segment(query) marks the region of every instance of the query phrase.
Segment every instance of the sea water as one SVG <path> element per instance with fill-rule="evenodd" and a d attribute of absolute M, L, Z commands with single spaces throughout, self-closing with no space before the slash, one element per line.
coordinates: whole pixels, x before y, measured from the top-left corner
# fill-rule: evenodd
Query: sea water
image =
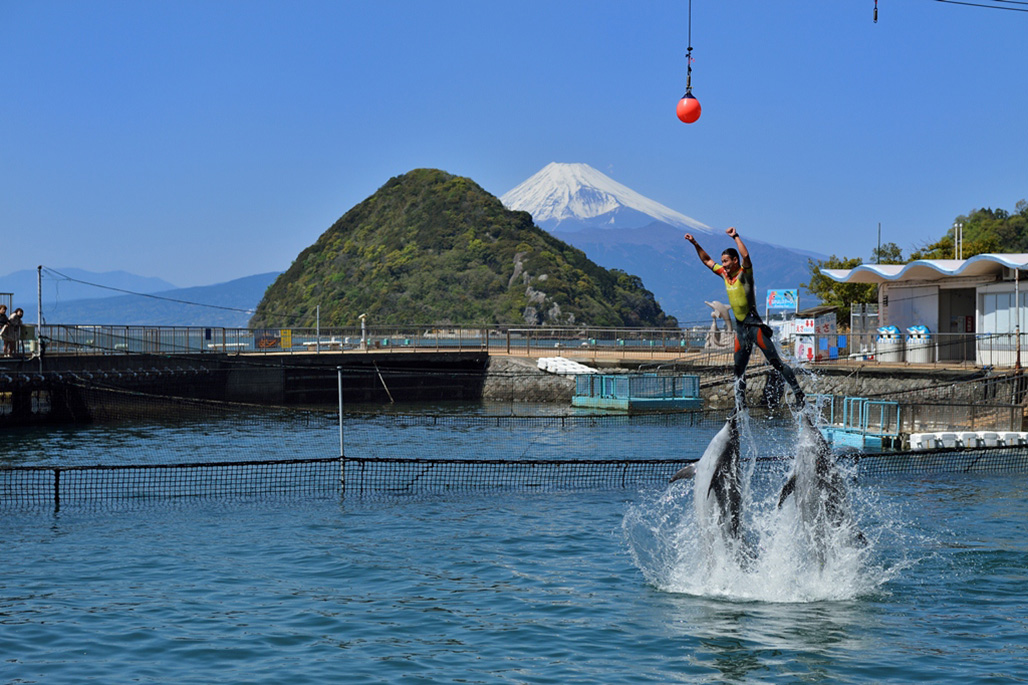
<path fill-rule="evenodd" d="M 859 480 L 849 486 L 855 514 L 869 543 L 858 557 L 824 573 L 772 549 L 759 573 L 749 567 L 738 578 L 710 577 L 690 550 L 691 483 L 630 490 L 472 494 L 367 500 L 331 498 L 246 501 L 179 500 L 53 512 L 0 510 L 0 681 L 9 683 L 506 682 L 514 683 L 821 682 L 1020 682 L 1028 679 L 1028 477 L 943 474 Z M 784 473 L 752 474 L 749 501 L 761 505 L 746 515 L 750 525 L 777 525 L 762 518 Z M 708 425 L 680 448 L 701 452 L 714 433 Z M 150 453 L 159 427 L 137 432 L 139 451 Z M 756 441 L 791 439 L 788 424 Z M 654 445 L 664 444 L 659 426 L 648 436 Z"/>

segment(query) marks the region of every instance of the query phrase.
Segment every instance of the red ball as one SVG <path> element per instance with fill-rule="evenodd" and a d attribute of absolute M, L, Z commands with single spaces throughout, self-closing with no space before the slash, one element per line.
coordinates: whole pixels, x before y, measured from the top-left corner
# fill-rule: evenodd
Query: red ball
<path fill-rule="evenodd" d="M 690 94 L 692 93 L 688 93 L 677 103 L 677 117 L 684 123 L 694 123 L 700 117 L 701 111 L 701 106 L 697 99 Z"/>

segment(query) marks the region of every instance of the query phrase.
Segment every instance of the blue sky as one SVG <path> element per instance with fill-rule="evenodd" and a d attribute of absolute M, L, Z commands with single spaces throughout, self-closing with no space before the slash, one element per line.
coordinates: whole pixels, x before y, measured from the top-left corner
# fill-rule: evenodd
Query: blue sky
<path fill-rule="evenodd" d="M 873 0 L 693 0 L 693 89 L 704 109 L 699 123 L 684 126 L 674 115 L 685 85 L 688 1 L 544 0 L 124 1 L 0 1 L 0 274 L 38 266 L 131 271 L 191 287 L 284 268 L 347 210 L 396 175 L 427 166 L 469 177 L 499 196 L 551 161 L 587 163 L 643 194 L 714 227 L 738 226 L 742 235 L 826 254 L 869 258 L 881 221 L 883 241 L 897 242 L 905 251 L 943 235 L 956 216 L 984 206 L 1010 209 L 1028 194 L 1028 49 L 1028 13 L 975 8 L 926 0 L 879 0 L 879 23 L 872 23 Z"/>

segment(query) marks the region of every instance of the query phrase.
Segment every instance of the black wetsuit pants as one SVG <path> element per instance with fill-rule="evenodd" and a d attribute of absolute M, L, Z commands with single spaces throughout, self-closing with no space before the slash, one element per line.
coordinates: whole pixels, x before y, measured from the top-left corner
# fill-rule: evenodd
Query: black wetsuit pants
<path fill-rule="evenodd" d="M 778 371 L 793 390 L 797 406 L 803 402 L 804 394 L 800 388 L 794 371 L 783 363 L 771 339 L 772 329 L 764 323 L 748 323 L 736 321 L 736 333 L 734 351 L 735 396 L 737 409 L 745 408 L 745 395 L 746 383 L 744 374 L 755 344 L 762 352 L 764 356 L 774 369 Z"/>

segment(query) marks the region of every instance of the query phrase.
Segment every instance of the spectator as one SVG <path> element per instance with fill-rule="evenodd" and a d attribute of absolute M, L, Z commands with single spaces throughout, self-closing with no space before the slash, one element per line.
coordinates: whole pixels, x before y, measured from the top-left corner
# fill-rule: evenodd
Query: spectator
<path fill-rule="evenodd" d="M 2 333 L 0 333 L 0 337 L 3 341 L 3 353 L 6 358 L 15 355 L 17 351 L 17 344 L 20 338 L 23 312 L 22 308 L 16 308 L 12 316 L 8 318 L 5 316 L 6 321 L 2 326 Z M 6 306 L 0 305 L 3 309 L 6 313 Z"/>
<path fill-rule="evenodd" d="M 6 340 L 7 328 L 9 324 L 9 319 L 7 315 L 7 305 L 0 304 L 0 339 Z M 6 343 L 4 346 L 4 354 L 6 357 Z"/>

